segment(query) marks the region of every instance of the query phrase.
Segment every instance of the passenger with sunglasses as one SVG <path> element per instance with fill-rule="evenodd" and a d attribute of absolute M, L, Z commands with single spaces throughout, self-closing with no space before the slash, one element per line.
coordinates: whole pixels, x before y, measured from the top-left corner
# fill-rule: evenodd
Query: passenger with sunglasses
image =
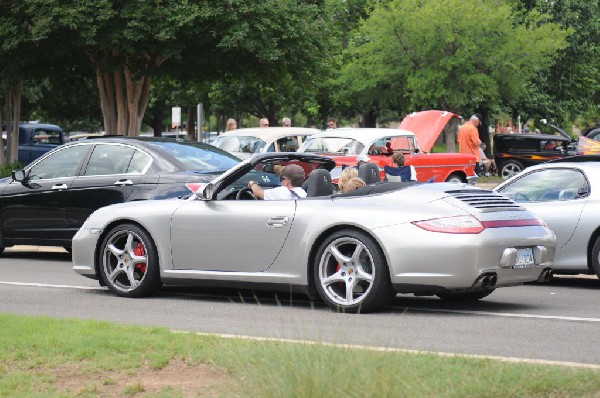
<path fill-rule="evenodd" d="M 252 191 L 252 192 L 258 199 L 271 200 L 292 200 L 305 198 L 307 194 L 301 187 L 305 179 L 305 174 L 304 170 L 301 166 L 294 164 L 289 164 L 282 169 L 280 173 L 281 186 L 270 189 L 264 189 L 254 181 L 249 181 L 248 186 Z"/>

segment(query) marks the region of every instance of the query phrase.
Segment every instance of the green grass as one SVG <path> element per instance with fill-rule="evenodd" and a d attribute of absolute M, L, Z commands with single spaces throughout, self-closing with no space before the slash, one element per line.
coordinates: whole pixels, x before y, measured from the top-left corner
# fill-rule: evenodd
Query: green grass
<path fill-rule="evenodd" d="M 93 397 L 98 396 L 173 397 L 201 396 L 216 397 L 399 397 L 563 397 L 600 396 L 600 370 L 501 362 L 496 360 L 391 352 L 378 352 L 348 348 L 340 348 L 319 344 L 310 345 L 278 342 L 225 339 L 212 336 L 172 332 L 163 328 L 148 328 L 118 325 L 97 321 L 65 320 L 0 314 L 0 397 Z M 204 381 L 191 388 L 185 383 L 200 379 L 206 376 Z M 180 367 L 170 368 L 175 363 Z"/>

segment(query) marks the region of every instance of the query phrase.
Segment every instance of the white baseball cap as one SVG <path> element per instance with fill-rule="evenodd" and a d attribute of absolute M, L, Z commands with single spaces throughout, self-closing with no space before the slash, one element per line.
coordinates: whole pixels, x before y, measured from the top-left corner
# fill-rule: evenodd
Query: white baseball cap
<path fill-rule="evenodd" d="M 370 162 L 371 159 L 366 155 L 362 154 L 361 154 L 357 156 L 357 162 L 361 162 L 359 161 L 366 162 Z"/>

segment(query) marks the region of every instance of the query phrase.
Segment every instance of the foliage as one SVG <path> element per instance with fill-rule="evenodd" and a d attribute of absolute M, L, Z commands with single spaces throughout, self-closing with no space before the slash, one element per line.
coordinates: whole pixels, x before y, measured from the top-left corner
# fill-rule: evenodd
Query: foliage
<path fill-rule="evenodd" d="M 346 55 L 347 59 L 338 80 L 341 95 L 356 104 L 371 105 L 405 111 L 435 108 L 461 112 L 484 106 L 489 107 L 524 96 L 529 83 L 537 73 L 551 65 L 554 53 L 565 46 L 566 31 L 547 21 L 547 17 L 534 11 L 516 16 L 508 3 L 495 0 L 394 0 L 378 4 L 356 33 Z M 517 16 L 522 20 L 517 23 Z"/>
<path fill-rule="evenodd" d="M 567 46 L 559 50 L 555 56 L 556 61 L 549 70 L 543 71 L 536 78 L 530 87 L 530 95 L 524 97 L 519 104 L 521 109 L 536 119 L 545 118 L 551 119 L 561 124 L 574 121 L 577 116 L 584 115 L 593 121 L 600 120 L 600 32 L 600 2 L 585 0 L 571 0 L 551 1 L 529 0 L 527 1 L 514 1 L 527 10 L 535 10 L 550 15 L 553 22 L 570 29 L 571 33 L 567 39 Z"/>

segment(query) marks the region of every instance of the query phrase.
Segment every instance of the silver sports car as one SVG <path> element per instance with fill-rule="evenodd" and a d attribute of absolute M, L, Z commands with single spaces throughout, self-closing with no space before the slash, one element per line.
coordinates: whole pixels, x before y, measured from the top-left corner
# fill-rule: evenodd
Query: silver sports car
<path fill-rule="evenodd" d="M 555 247 L 555 236 L 539 218 L 511 200 L 494 192 L 460 184 L 440 183 L 378 183 L 346 193 L 333 194 L 329 171 L 336 165 L 331 159 L 317 155 L 300 153 L 255 154 L 208 184 L 201 186 L 186 200 L 147 201 L 114 205 L 97 210 L 87 220 L 73 239 L 74 270 L 82 275 L 100 280 L 119 296 L 135 297 L 151 294 L 163 284 L 214 284 L 304 292 L 310 296 L 318 296 L 334 309 L 347 312 L 372 311 L 387 305 L 398 292 L 438 296 L 445 299 L 479 300 L 498 288 L 549 278 Z M 305 185 L 307 199 L 269 201 L 255 200 L 247 186 L 248 181 L 258 181 L 265 189 L 280 186 L 279 166 L 292 163 L 301 165 L 308 176 Z"/>
<path fill-rule="evenodd" d="M 579 156 L 557 160 L 530 167 L 496 187 L 495 190 L 519 203 L 542 218 L 556 236 L 556 251 L 553 265 L 553 269 L 559 273 L 596 273 L 600 278 L 600 220 L 598 216 L 600 212 L 600 156 Z"/>

